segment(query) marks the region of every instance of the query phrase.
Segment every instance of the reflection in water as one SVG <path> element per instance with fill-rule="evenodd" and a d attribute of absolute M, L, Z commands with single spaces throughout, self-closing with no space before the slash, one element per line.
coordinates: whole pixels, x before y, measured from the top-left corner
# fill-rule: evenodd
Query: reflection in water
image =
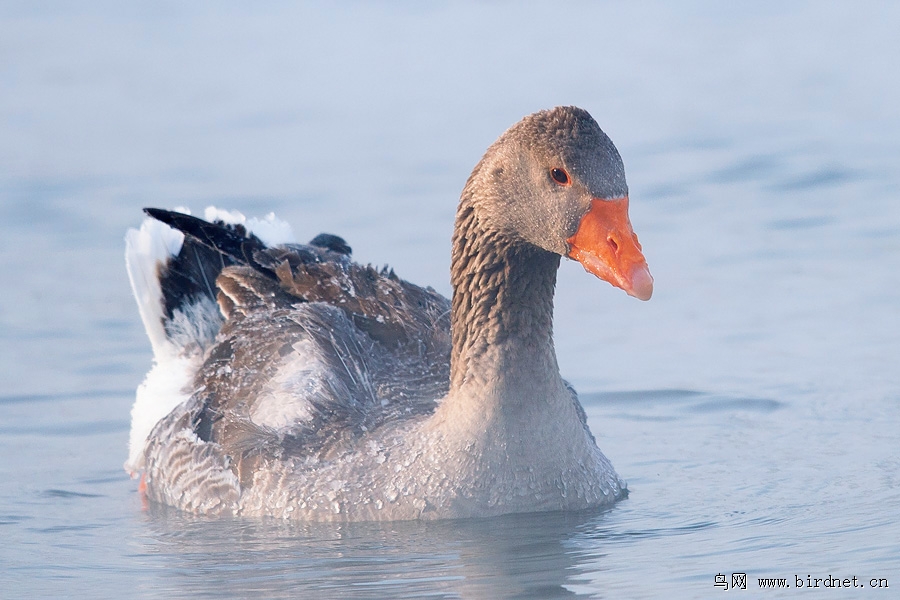
<path fill-rule="evenodd" d="M 143 570 L 140 588 L 166 594 L 196 597 L 211 596 L 249 597 L 258 594 L 268 597 L 328 597 L 330 589 L 342 597 L 369 598 L 436 597 L 487 598 L 543 598 L 584 597 L 570 588 L 588 573 L 580 566 L 588 556 L 573 540 L 586 535 L 591 537 L 591 569 L 596 573 L 605 512 L 518 515 L 482 520 L 340 524 L 283 522 L 266 519 L 220 519 L 196 518 L 156 504 L 148 510 L 146 547 L 138 551 L 152 557 L 157 568 Z"/>

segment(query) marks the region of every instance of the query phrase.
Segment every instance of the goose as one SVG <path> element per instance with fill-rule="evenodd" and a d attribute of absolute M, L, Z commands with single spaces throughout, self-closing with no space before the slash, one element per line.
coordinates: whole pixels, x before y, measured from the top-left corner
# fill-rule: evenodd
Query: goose
<path fill-rule="evenodd" d="M 153 367 L 137 390 L 126 471 L 141 479 L 140 490 L 146 499 L 196 514 L 266 516 L 315 521 L 363 521 L 488 517 L 507 513 L 579 510 L 609 505 L 627 495 L 627 487 L 597 445 L 575 391 L 560 375 L 552 337 L 553 299 L 557 272 L 562 256 L 579 261 L 587 271 L 641 300 L 649 300 L 654 283 L 628 215 L 628 191 L 620 152 L 587 111 L 576 107 L 558 107 L 528 115 L 502 134 L 478 162 L 461 192 L 452 239 L 451 269 L 452 299 L 400 279 L 393 271 L 354 263 L 346 240 L 324 233 L 307 244 L 292 243 L 288 226 L 273 217 L 247 219 L 239 213 L 207 208 L 205 220 L 180 210 L 149 209 L 141 228 L 127 233 L 125 263 L 154 355 Z"/>

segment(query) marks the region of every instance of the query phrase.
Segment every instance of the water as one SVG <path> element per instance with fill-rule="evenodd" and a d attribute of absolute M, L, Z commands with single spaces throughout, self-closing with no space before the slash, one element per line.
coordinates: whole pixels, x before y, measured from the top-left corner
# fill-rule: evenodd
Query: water
<path fill-rule="evenodd" d="M 10 597 L 612 597 L 710 597 L 717 574 L 747 573 L 747 597 L 797 596 L 797 578 L 856 578 L 864 590 L 828 589 L 828 597 L 885 597 L 900 579 L 900 409 L 900 175 L 900 79 L 896 74 L 900 10 L 888 3 L 753 3 L 738 7 L 716 3 L 547 4 L 279 6 L 266 10 L 231 5 L 6 3 L 0 9 L 0 382 L 0 589 Z M 133 391 L 150 365 L 150 351 L 128 288 L 122 257 L 124 230 L 140 222 L 140 207 L 217 204 L 257 215 L 272 211 L 292 223 L 301 240 L 324 230 L 344 234 L 360 261 L 392 264 L 400 275 L 448 293 L 449 240 L 456 198 L 472 166 L 499 132 L 525 114 L 555 104 L 578 104 L 590 110 L 617 144 L 625 160 L 632 196 L 632 218 L 657 282 L 653 300 L 641 304 L 565 263 L 557 296 L 556 341 L 563 372 L 580 390 L 597 440 L 631 488 L 630 498 L 604 513 L 532 515 L 470 522 L 314 525 L 248 519 L 201 519 L 143 505 L 123 471 Z M 784 578 L 792 590 L 760 590 L 758 578 Z"/>

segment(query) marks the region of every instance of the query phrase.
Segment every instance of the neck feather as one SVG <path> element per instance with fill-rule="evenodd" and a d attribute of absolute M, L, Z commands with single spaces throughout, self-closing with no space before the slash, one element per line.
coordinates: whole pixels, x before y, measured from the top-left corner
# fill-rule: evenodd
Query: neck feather
<path fill-rule="evenodd" d="M 498 233 L 485 229 L 479 220 L 474 205 L 464 197 L 458 210 L 452 250 L 451 282 L 453 287 L 451 330 L 453 348 L 451 358 L 451 396 L 466 383 L 489 382 L 494 387 L 506 381 L 524 383 L 533 381 L 558 387 L 560 380 L 552 338 L 553 296 L 560 257 L 530 244 L 512 241 Z"/>

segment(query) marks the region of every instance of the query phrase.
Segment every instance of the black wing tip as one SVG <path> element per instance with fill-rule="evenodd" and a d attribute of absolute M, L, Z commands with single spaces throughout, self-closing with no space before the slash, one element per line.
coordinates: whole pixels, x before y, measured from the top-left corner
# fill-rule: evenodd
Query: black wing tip
<path fill-rule="evenodd" d="M 185 213 L 164 209 L 152 207 L 146 207 L 142 209 L 145 214 L 174 228 L 181 229 L 176 223 L 183 222 L 199 221 L 205 223 L 204 220 Z"/>
<path fill-rule="evenodd" d="M 193 238 L 199 243 L 234 259 L 239 263 L 255 265 L 252 256 L 255 251 L 265 249 L 266 245 L 242 224 L 229 224 L 218 220 L 211 222 L 185 213 L 157 208 L 143 208 L 144 212 L 149 216 Z"/>
<path fill-rule="evenodd" d="M 147 215 L 155 219 L 162 220 L 173 211 L 152 207 L 145 207 L 141 210 Z"/>
<path fill-rule="evenodd" d="M 333 234 L 321 233 L 309 241 L 309 245 L 328 250 L 342 255 L 351 256 L 352 249 L 343 238 Z"/>

